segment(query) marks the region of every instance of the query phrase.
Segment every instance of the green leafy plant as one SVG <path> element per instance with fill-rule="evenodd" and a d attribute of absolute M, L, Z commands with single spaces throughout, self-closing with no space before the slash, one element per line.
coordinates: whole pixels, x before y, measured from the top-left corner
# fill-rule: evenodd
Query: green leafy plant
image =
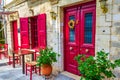
<path fill-rule="evenodd" d="M 41 49 L 39 53 L 40 55 L 39 57 L 38 55 L 37 61 L 37 65 L 41 66 L 43 64 L 50 64 L 50 66 L 53 62 L 57 62 L 57 56 L 61 56 L 60 55 L 53 51 L 52 48 L 44 48 L 46 49 Z"/>
<path fill-rule="evenodd" d="M 0 39 L 0 44 L 5 44 L 5 39 Z"/>
<path fill-rule="evenodd" d="M 113 69 L 119 66 L 120 66 L 120 59 L 114 60 L 116 61 L 110 61 L 108 58 L 108 54 L 110 54 L 103 51 L 99 51 L 101 52 L 97 52 L 96 57 L 90 56 L 87 58 L 86 55 L 79 55 L 75 57 L 75 59 L 78 63 L 78 70 L 79 70 L 81 75 L 81 79 L 79 80 L 101 80 L 107 78 L 105 77 L 110 78 L 114 78 L 115 76 L 112 71 Z"/>

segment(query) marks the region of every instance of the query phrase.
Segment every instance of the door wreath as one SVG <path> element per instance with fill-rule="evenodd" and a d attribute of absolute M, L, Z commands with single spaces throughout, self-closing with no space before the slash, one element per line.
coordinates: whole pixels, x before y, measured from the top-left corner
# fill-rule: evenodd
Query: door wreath
<path fill-rule="evenodd" d="M 70 29 L 74 29 L 75 23 L 75 21 L 74 20 L 70 20 L 68 23 L 68 25 Z"/>

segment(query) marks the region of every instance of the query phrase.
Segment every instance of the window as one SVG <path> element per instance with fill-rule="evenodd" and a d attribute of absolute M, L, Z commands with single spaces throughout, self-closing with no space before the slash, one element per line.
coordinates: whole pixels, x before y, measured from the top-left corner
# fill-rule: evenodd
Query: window
<path fill-rule="evenodd" d="M 69 35 L 70 33 L 69 38 L 70 42 L 74 42 L 75 40 L 75 26 L 74 28 L 70 28 L 69 26 Z M 75 16 L 70 16 L 69 19 L 69 21 L 72 20 L 76 21 L 75 20 Z M 74 25 L 72 23 L 69 25 Z"/>
<path fill-rule="evenodd" d="M 93 17 L 92 13 L 88 13 L 86 14 L 85 15 L 85 21 L 84 25 L 85 23 L 84 34 L 84 43 L 92 43 L 92 15 Z"/>

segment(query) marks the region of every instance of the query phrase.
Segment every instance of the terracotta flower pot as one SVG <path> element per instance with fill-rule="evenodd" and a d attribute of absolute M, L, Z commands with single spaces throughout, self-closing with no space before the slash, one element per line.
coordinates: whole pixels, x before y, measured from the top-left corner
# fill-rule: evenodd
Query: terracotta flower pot
<path fill-rule="evenodd" d="M 49 76 L 52 72 L 52 66 L 49 64 L 43 64 L 41 67 L 41 75 Z"/>

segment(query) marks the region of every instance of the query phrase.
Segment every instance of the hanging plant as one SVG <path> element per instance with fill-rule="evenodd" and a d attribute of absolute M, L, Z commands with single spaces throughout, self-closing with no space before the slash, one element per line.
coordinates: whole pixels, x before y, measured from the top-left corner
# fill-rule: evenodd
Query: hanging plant
<path fill-rule="evenodd" d="M 75 21 L 74 20 L 70 20 L 68 23 L 68 26 L 71 28 L 69 29 L 74 29 L 75 23 Z"/>

